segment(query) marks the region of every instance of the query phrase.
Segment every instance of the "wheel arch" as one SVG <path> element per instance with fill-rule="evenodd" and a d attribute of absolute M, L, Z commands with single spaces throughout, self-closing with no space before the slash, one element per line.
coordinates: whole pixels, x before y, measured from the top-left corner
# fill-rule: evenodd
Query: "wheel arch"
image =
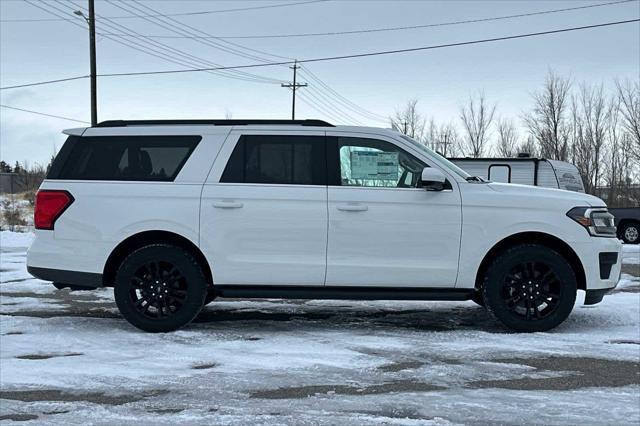
<path fill-rule="evenodd" d="M 213 286 L 213 278 L 211 269 L 209 263 L 199 247 L 190 240 L 178 234 L 172 232 L 159 230 L 141 232 L 130 236 L 118 244 L 111 252 L 105 264 L 103 272 L 103 286 L 113 286 L 114 279 L 119 266 L 129 253 L 148 244 L 167 243 L 181 247 L 192 253 L 202 268 L 209 286 Z"/>
<path fill-rule="evenodd" d="M 567 243 L 555 236 L 541 232 L 521 232 L 507 237 L 495 244 L 487 253 L 484 257 L 477 272 L 475 282 L 475 288 L 479 290 L 482 286 L 484 275 L 492 260 L 496 256 L 501 252 L 511 247 L 522 244 L 538 244 L 553 249 L 564 257 L 570 265 L 576 275 L 578 289 L 586 290 L 586 276 L 584 268 L 580 259 L 573 249 Z"/>

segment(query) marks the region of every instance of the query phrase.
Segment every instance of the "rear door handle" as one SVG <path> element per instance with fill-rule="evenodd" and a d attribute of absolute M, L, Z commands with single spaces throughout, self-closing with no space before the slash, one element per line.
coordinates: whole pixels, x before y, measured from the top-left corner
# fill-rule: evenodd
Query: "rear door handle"
<path fill-rule="evenodd" d="M 239 202 L 227 201 L 217 201 L 212 203 L 212 206 L 216 208 L 227 208 L 225 209 L 241 208 L 243 207 L 243 203 Z"/>
<path fill-rule="evenodd" d="M 341 205 L 338 205 L 337 208 L 338 210 L 343 211 L 351 212 L 366 211 L 368 210 L 368 206 L 360 204 L 345 204 Z"/>

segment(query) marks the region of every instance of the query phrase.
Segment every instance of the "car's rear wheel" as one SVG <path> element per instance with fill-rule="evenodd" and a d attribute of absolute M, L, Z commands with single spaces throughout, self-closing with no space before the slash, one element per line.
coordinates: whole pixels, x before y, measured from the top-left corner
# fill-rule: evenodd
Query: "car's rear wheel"
<path fill-rule="evenodd" d="M 527 332 L 547 331 L 562 323 L 569 315 L 574 305 L 577 291 L 577 281 L 573 270 L 564 257 L 550 248 L 538 245 L 531 244 L 515 246 L 501 253 L 488 268 L 484 278 L 483 293 L 485 303 L 489 311 L 506 326 L 514 331 Z"/>
<path fill-rule="evenodd" d="M 640 225 L 636 223 L 626 223 L 621 227 L 620 232 L 620 236 L 623 241 L 628 244 L 640 244 Z"/>
<path fill-rule="evenodd" d="M 202 269 L 191 253 L 180 247 L 163 244 L 154 244 L 145 246 L 134 251 L 123 261 L 116 274 L 114 289 L 116 303 L 123 316 L 134 326 L 148 332 L 164 332 L 176 330 L 192 321 L 201 310 L 207 293 L 206 279 Z"/>

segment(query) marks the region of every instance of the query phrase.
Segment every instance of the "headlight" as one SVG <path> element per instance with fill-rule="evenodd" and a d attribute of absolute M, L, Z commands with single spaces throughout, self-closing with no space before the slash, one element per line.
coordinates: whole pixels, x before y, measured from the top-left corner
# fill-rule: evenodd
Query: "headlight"
<path fill-rule="evenodd" d="M 590 234 L 594 236 L 605 237 L 616 237 L 616 229 L 614 221 L 614 216 L 609 213 L 606 208 L 577 207 L 570 210 L 566 215 L 587 229 Z"/>

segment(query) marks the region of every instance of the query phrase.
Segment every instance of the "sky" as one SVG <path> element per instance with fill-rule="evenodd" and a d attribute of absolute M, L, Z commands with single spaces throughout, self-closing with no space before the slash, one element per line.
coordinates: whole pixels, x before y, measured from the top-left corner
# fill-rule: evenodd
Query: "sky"
<path fill-rule="evenodd" d="M 116 1 L 96 0 L 98 74 L 105 74 L 240 65 L 344 55 L 436 45 L 604 23 L 640 17 L 640 0 L 542 15 L 406 30 L 321 36 L 261 38 L 255 36 L 348 31 L 464 21 L 608 3 L 603 1 L 529 1 L 525 0 L 473 1 L 345 1 L 337 0 L 315 1 Z M 309 86 L 300 89 L 295 118 L 319 118 L 335 123 L 389 127 L 387 118 L 410 99 L 417 99 L 419 111 L 441 123 L 458 121 L 460 107 L 469 97 L 483 91 L 488 101 L 497 105 L 497 114 L 520 124 L 523 112 L 531 107 L 531 94 L 540 88 L 550 68 L 578 83 L 613 85 L 614 79 L 640 79 L 640 23 L 636 23 L 528 38 L 416 52 L 303 64 L 297 79 Z M 291 92 L 279 85 L 292 79 L 292 69 L 285 65 L 246 69 L 252 82 L 205 72 L 98 78 L 98 120 L 123 119 L 204 118 L 291 118 Z M 89 74 L 88 35 L 86 23 L 72 11 L 87 7 L 86 0 L 58 1 L 0 0 L 0 87 Z M 87 125 L 0 107 L 0 159 L 10 162 L 46 163 L 65 140 L 62 129 Z M 90 115 L 88 78 L 59 83 L 0 91 L 0 104 L 89 122 Z M 172 18 L 138 17 L 134 15 L 183 14 Z M 336 99 L 337 94 L 351 102 L 348 107 Z M 153 49 L 149 54 L 134 49 Z"/>

